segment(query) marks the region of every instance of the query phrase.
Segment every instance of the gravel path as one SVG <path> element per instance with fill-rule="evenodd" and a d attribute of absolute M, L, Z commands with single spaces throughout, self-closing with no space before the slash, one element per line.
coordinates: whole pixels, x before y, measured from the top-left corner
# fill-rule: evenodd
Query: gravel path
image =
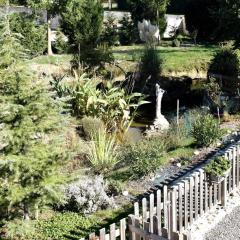
<path fill-rule="evenodd" d="M 205 239 L 206 240 L 240 240 L 240 207 L 237 207 L 228 215 L 214 228 L 208 233 L 206 234 Z"/>

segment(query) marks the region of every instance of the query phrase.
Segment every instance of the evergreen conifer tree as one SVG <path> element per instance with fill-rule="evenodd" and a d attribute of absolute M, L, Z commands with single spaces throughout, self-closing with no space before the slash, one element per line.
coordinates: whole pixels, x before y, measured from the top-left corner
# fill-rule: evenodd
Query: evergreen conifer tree
<path fill-rule="evenodd" d="M 9 20 L 7 15 L 3 22 L 0 44 L 0 152 L 0 216 L 11 218 L 21 215 L 27 220 L 33 216 L 33 213 L 37 214 L 40 207 L 53 202 L 61 196 L 59 189 L 62 182 L 66 180 L 61 171 L 68 158 L 66 152 L 64 151 L 66 142 L 65 127 L 68 122 L 67 117 L 62 114 L 62 105 L 58 100 L 53 98 L 47 87 L 24 67 L 26 55 L 24 50 L 20 43 L 18 35 L 11 33 L 9 26 Z"/>

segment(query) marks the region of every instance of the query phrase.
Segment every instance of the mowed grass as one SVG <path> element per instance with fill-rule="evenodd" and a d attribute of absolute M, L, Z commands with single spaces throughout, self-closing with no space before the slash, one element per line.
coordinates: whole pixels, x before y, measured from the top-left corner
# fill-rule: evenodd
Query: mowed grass
<path fill-rule="evenodd" d="M 164 59 L 163 71 L 164 74 L 175 72 L 206 71 L 209 63 L 212 58 L 219 48 L 218 46 L 210 45 L 199 45 L 195 47 L 179 47 L 181 48 L 173 47 L 157 47 L 158 54 Z M 135 69 L 136 64 L 140 59 L 143 53 L 144 49 L 144 45 L 135 45 L 131 46 L 124 46 L 114 47 L 112 50 L 114 56 L 116 60 L 121 60 L 121 65 L 125 71 L 131 71 Z M 39 64 L 64 65 L 69 66 L 72 56 L 71 54 L 64 54 L 60 55 L 56 55 L 50 56 L 42 55 L 44 56 L 39 56 L 31 60 L 30 63 L 35 64 Z"/>
<path fill-rule="evenodd" d="M 219 48 L 218 46 L 208 45 L 200 45 L 202 46 L 190 47 L 179 47 L 181 48 L 173 47 L 157 47 L 158 54 L 164 59 L 164 64 L 163 69 L 163 73 L 172 72 L 193 71 L 191 70 L 200 71 L 206 71 L 208 67 L 210 61 Z M 136 45 L 134 46 L 122 46 L 113 48 L 114 57 L 118 60 L 133 61 L 139 61 L 139 60 L 143 53 L 144 47 L 143 45 Z"/>

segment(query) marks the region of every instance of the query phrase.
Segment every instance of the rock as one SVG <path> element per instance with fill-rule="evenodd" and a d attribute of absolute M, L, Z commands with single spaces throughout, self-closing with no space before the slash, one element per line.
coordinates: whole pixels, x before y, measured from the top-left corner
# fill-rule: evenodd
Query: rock
<path fill-rule="evenodd" d="M 200 153 L 200 151 L 196 150 L 194 152 L 195 157 L 196 155 L 197 157 Z"/>
<path fill-rule="evenodd" d="M 180 168 L 182 166 L 181 163 L 177 163 L 176 166 Z"/>
<path fill-rule="evenodd" d="M 128 196 L 129 195 L 128 191 L 123 191 L 122 195 L 124 196 Z"/>

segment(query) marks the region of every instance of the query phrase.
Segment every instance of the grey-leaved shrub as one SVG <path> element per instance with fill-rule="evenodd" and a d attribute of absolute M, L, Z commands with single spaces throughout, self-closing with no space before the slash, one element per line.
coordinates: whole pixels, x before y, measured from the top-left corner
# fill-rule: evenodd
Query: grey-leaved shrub
<path fill-rule="evenodd" d="M 108 186 L 104 181 L 103 176 L 94 176 L 92 177 L 85 177 L 69 185 L 65 189 L 65 198 L 66 202 L 65 207 L 70 210 L 80 212 L 85 214 L 89 214 L 101 209 L 105 209 L 108 207 L 115 207 L 114 199 L 110 196 L 107 196 Z"/>

